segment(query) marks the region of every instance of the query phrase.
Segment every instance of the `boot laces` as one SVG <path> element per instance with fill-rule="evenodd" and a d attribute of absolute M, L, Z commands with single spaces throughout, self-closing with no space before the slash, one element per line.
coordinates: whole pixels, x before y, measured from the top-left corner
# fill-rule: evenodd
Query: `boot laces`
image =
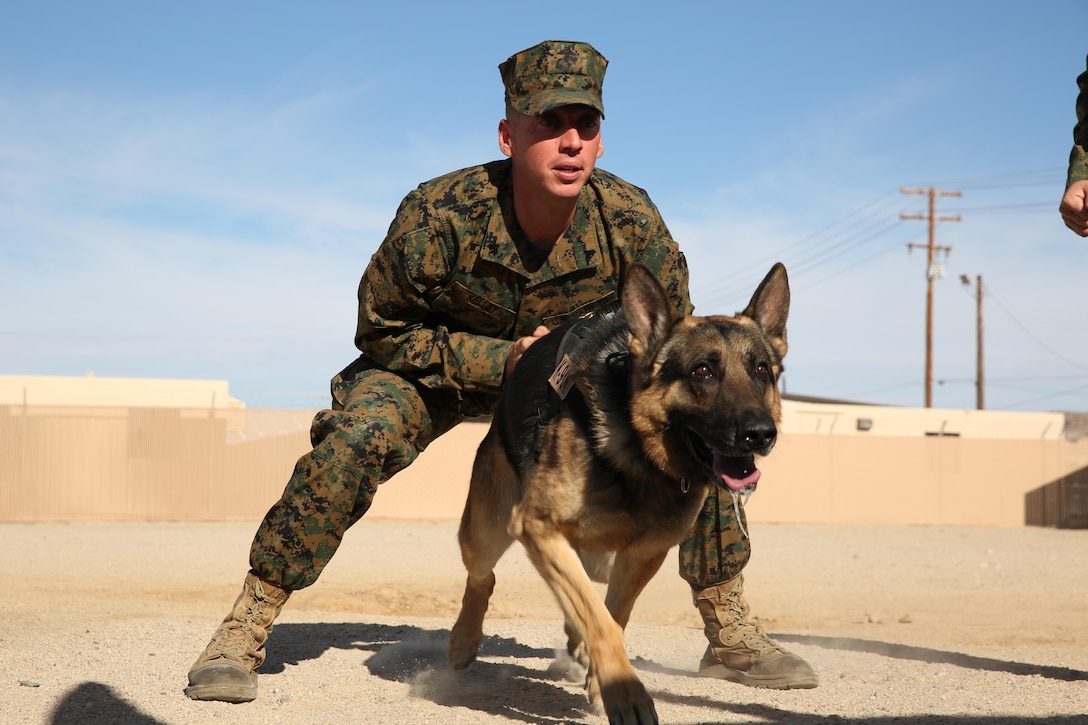
<path fill-rule="evenodd" d="M 723 602 L 726 606 L 726 615 L 723 619 L 719 639 L 726 647 L 731 647 L 741 644 L 756 652 L 767 653 L 779 650 L 780 646 L 767 636 L 761 622 L 749 622 L 747 618 L 750 610 L 739 591 L 733 590 Z"/>
<path fill-rule="evenodd" d="M 254 622 L 260 618 L 264 611 L 262 605 L 266 601 L 263 590 L 255 588 L 254 595 L 256 606 L 247 606 L 245 616 L 240 620 L 234 620 L 222 626 L 213 639 L 209 646 L 207 655 L 209 659 L 220 657 L 240 662 L 249 657 L 255 657 L 260 646 L 254 633 Z"/>
<path fill-rule="evenodd" d="M 251 650 L 255 650 L 255 642 L 249 632 L 237 627 L 224 627 L 217 635 L 210 645 L 208 654 L 209 658 L 221 657 L 241 662 Z"/>
<path fill-rule="evenodd" d="M 761 625 L 744 622 L 735 622 L 731 628 L 727 630 L 723 628 L 719 635 L 720 642 L 728 648 L 732 648 L 742 644 L 747 648 L 757 653 L 769 653 L 781 649 L 774 641 L 767 637 Z"/>

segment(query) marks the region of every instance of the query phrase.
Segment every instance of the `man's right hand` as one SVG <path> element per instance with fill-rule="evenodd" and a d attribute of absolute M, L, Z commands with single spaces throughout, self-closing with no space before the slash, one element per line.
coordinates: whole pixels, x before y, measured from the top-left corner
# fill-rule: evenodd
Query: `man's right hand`
<path fill-rule="evenodd" d="M 1082 237 L 1088 237 L 1088 181 L 1079 181 L 1070 185 L 1062 199 L 1060 206 L 1060 212 L 1066 226 Z"/>
<path fill-rule="evenodd" d="M 532 335 L 518 338 L 515 340 L 506 360 L 504 375 L 509 376 L 517 363 L 528 348 L 537 340 L 550 332 L 547 328 L 541 325 L 535 329 Z"/>

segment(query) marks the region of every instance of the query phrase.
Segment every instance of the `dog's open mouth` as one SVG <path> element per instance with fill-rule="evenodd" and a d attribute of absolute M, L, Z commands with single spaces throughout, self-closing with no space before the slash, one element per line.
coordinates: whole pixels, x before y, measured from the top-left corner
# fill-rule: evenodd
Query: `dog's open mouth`
<path fill-rule="evenodd" d="M 742 456 L 726 456 L 714 450 L 713 455 L 713 470 L 715 477 L 721 481 L 725 487 L 732 491 L 739 491 L 755 487 L 761 474 L 756 466 L 752 455 Z"/>
<path fill-rule="evenodd" d="M 688 444 L 693 456 L 711 469 L 717 483 L 732 492 L 751 492 L 755 487 L 761 474 L 756 466 L 753 455 L 732 456 L 724 454 L 710 448 L 700 436 L 689 430 Z"/>

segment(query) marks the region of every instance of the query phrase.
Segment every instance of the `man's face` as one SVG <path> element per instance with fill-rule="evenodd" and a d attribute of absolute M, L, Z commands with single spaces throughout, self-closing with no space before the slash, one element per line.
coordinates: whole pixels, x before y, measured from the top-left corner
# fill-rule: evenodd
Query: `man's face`
<path fill-rule="evenodd" d="M 587 181 L 604 149 L 600 133 L 600 115 L 595 109 L 584 105 L 569 105 L 558 107 L 538 116 L 525 116 L 509 108 L 507 117 L 499 123 L 499 145 L 503 154 L 513 159 L 515 186 L 565 199 L 576 198 Z"/>

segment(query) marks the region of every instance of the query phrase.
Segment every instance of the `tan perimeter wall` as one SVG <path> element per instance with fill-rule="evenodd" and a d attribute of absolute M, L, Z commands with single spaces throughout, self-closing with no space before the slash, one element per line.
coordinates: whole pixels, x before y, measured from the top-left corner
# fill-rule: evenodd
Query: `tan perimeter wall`
<path fill-rule="evenodd" d="M 314 411 L 24 405 L 0 405 L 0 521 L 251 521 L 255 524 L 280 494 L 298 456 L 309 450 L 308 429 Z M 1072 442 L 1053 430 L 1050 418 L 1028 420 L 1040 433 L 1004 439 L 975 424 L 982 414 L 964 418 L 962 435 L 926 435 L 895 419 L 906 412 L 862 408 L 873 422 L 871 429 L 859 434 L 852 412 L 804 409 L 804 416 L 788 408 L 778 446 L 761 467 L 765 474 L 746 511 L 753 521 L 786 523 L 1024 525 L 1024 494 L 1043 485 L 1088 467 L 1088 439 Z M 446 520 L 459 517 L 474 452 L 487 424 L 470 421 L 435 442 L 417 462 L 382 487 L 370 516 Z M 939 424 L 942 433 L 957 424 L 955 415 Z"/>

